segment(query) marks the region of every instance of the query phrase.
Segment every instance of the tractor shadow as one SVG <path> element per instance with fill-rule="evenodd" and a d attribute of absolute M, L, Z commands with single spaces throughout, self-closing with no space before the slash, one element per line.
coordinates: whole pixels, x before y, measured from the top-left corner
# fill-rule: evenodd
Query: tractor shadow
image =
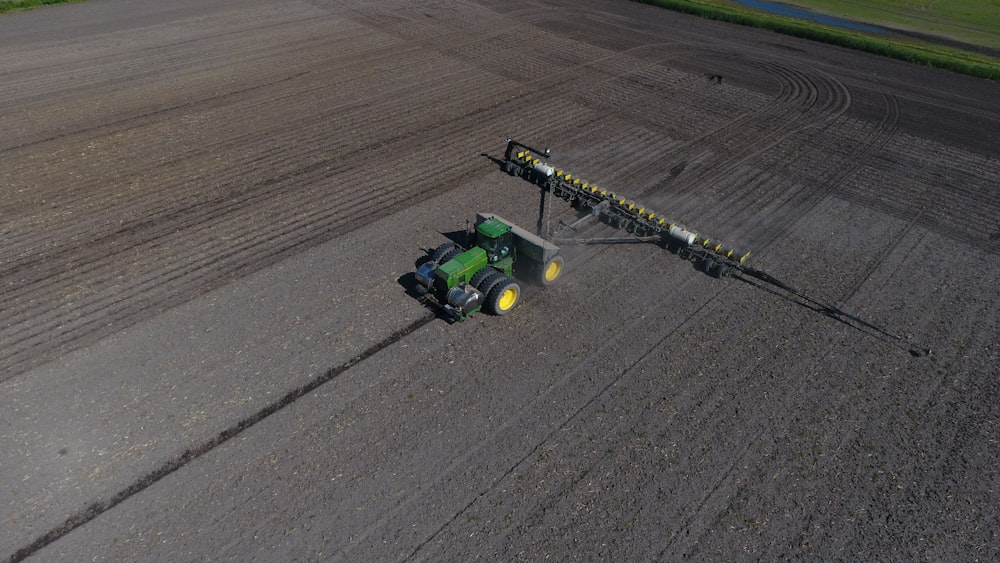
<path fill-rule="evenodd" d="M 444 321 L 450 325 L 458 321 L 446 314 L 442 308 L 438 306 L 427 297 L 427 290 L 417 282 L 414 272 L 409 272 L 397 278 L 397 283 L 403 288 L 406 295 L 414 299 L 437 318 Z M 420 262 L 426 262 L 428 257 L 424 257 Z"/>
<path fill-rule="evenodd" d="M 439 233 L 452 242 L 468 250 L 474 242 L 472 227 L 472 223 L 467 220 L 467 228 L 463 230 L 444 232 Z M 426 262 L 429 255 L 434 249 L 429 249 L 425 254 L 421 262 Z"/>

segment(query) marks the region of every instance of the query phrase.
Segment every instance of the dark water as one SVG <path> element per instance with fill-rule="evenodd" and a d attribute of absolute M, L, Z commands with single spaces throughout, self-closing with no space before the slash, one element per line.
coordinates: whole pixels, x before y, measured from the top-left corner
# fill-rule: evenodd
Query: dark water
<path fill-rule="evenodd" d="M 885 31 L 878 27 L 862 24 L 844 19 L 817 13 L 809 10 L 780 3 L 758 0 L 735 0 L 741 5 L 779 15 L 796 18 L 853 30 L 875 33 L 882 33 Z"/>

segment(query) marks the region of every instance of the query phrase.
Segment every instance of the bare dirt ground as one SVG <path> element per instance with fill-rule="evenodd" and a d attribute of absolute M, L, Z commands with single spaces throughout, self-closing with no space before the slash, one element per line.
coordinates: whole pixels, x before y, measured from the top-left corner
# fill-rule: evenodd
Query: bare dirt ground
<path fill-rule="evenodd" d="M 0 17 L 0 480 L 0 556 L 16 560 L 248 560 L 684 559 L 995 560 L 999 558 L 1000 320 L 996 307 L 1000 293 L 1000 85 L 625 2 L 417 1 L 92 1 Z M 881 339 L 799 305 L 777 291 L 733 279 L 713 280 L 660 248 L 640 245 L 567 247 L 568 271 L 559 286 L 531 290 L 513 314 L 448 325 L 405 292 L 416 259 L 483 209 L 534 227 L 540 202 L 537 189 L 496 169 L 506 134 L 553 149 L 552 162 L 716 237 L 753 248 L 753 265 L 900 336 Z M 555 204 L 552 221 L 574 219 L 571 209 Z M 910 347 L 931 347 L 930 357 L 912 357 Z"/>

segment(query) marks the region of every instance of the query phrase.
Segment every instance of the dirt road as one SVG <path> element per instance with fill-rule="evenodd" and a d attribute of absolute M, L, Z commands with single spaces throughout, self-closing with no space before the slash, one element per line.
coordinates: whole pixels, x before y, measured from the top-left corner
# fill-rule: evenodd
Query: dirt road
<path fill-rule="evenodd" d="M 1000 294 L 1000 85 L 625 2 L 332 2 L 94 0 L 0 17 L 0 450 L 0 555 L 13 560 L 396 559 L 871 559 L 988 560 L 998 558 Z M 538 189 L 497 169 L 507 134 L 553 149 L 552 162 L 716 237 L 752 248 L 753 264 L 902 338 L 880 338 L 799 305 L 780 291 L 734 279 L 714 280 L 654 245 L 568 247 L 565 279 L 549 289 L 532 288 L 512 314 L 448 325 L 405 292 L 407 276 L 423 253 L 483 209 L 534 227 L 539 206 Z M 552 220 L 573 220 L 572 208 L 555 205 Z M 907 351 L 931 347 L 928 358 Z"/>

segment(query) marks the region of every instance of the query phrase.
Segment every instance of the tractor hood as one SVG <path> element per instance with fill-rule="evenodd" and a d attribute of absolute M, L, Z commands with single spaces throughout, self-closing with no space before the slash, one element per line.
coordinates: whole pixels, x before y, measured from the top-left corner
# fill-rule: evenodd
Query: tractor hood
<path fill-rule="evenodd" d="M 478 247 L 474 247 L 456 256 L 451 260 L 439 266 L 435 272 L 435 277 L 443 283 L 445 288 L 449 288 L 453 287 L 458 283 L 465 281 L 472 275 L 468 272 L 474 273 L 487 264 L 487 258 L 486 251 Z"/>

